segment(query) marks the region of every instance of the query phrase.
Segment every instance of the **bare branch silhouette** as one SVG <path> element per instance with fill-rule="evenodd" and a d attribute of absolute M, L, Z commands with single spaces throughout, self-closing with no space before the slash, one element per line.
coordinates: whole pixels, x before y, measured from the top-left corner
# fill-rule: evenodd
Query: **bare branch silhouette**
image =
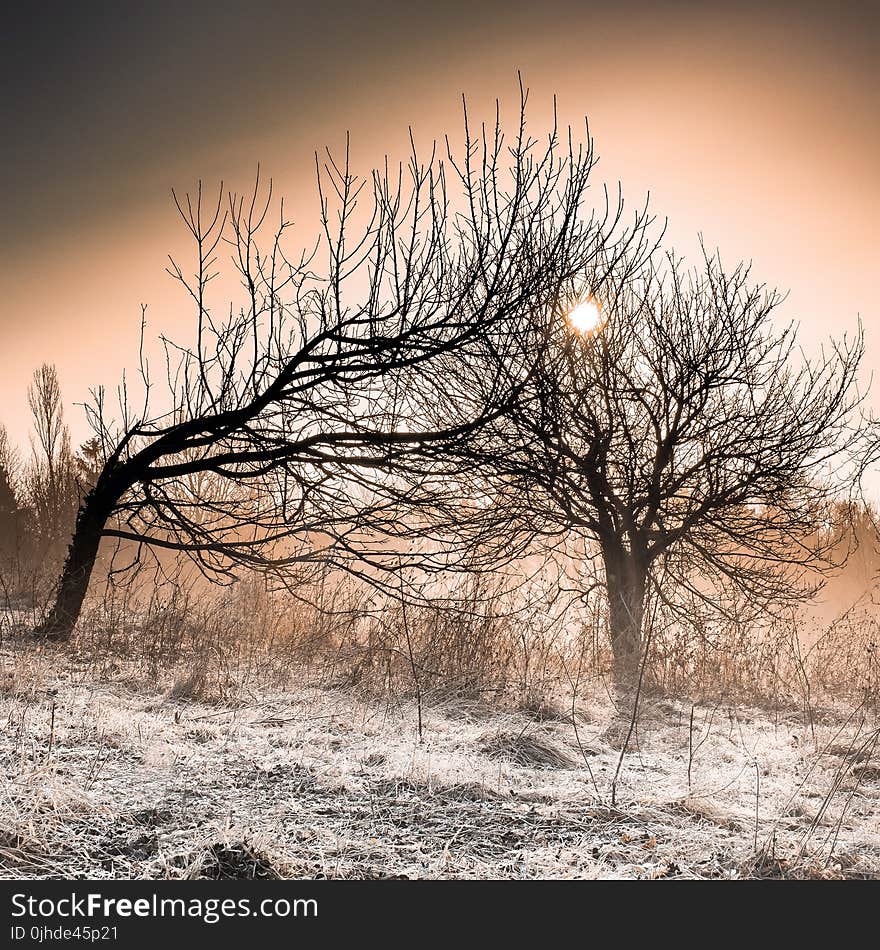
<path fill-rule="evenodd" d="M 857 440 L 850 415 L 859 402 L 855 376 L 863 348 L 861 331 L 810 360 L 798 349 L 794 325 L 780 327 L 771 320 L 781 296 L 753 283 L 745 264 L 726 272 L 718 258 L 705 253 L 700 266 L 688 271 L 672 255 L 658 262 L 656 254 L 634 261 L 631 250 L 559 282 L 560 292 L 541 307 L 524 311 L 484 338 L 480 356 L 461 361 L 456 387 L 473 388 L 507 373 L 509 385 L 525 380 L 502 413 L 455 446 L 457 473 L 470 463 L 465 490 L 477 500 L 464 524 L 469 539 L 477 539 L 488 560 L 509 557 L 539 543 L 548 551 L 576 544 L 579 559 L 596 559 L 607 595 L 610 633 L 618 675 L 630 680 L 638 668 L 646 603 L 652 592 L 674 609 L 676 587 L 710 601 L 721 585 L 729 585 L 763 604 L 774 598 L 800 599 L 839 545 L 838 533 L 819 530 L 842 483 L 834 483 Z M 586 327 L 572 311 L 586 304 L 591 317 Z M 660 589 L 653 581 L 661 564 L 668 579 Z"/>
<path fill-rule="evenodd" d="M 459 360 L 495 327 L 515 327 L 543 308 L 599 256 L 610 257 L 615 220 L 582 213 L 594 157 L 590 140 L 576 148 L 571 134 L 562 146 L 556 129 L 541 143 L 526 132 L 524 93 L 518 128 L 508 144 L 498 118 L 494 130 L 467 133 L 463 154 L 421 161 L 414 144 L 409 164 L 362 179 L 329 154 L 317 163 L 322 235 L 315 250 L 293 258 L 287 249 L 289 225 L 282 212 L 273 227 L 272 187 L 257 177 L 253 193 L 206 201 L 200 186 L 196 194 L 173 198 L 196 248 L 196 268 L 192 276 L 173 258 L 168 271 L 185 289 L 195 311 L 195 343 L 191 348 L 166 341 L 166 372 L 171 408 L 152 417 L 148 410 L 155 387 L 141 349 L 140 366 L 147 409 L 133 413 L 125 379 L 120 389 L 121 422 L 107 421 L 104 392 L 97 392 L 88 414 L 104 450 L 105 463 L 81 508 L 54 605 L 39 628 L 41 636 L 69 638 L 80 610 L 101 540 L 112 537 L 146 548 L 185 551 L 213 578 L 230 578 L 238 565 L 281 573 L 318 559 L 349 566 L 373 554 L 373 567 L 401 561 L 392 544 L 375 544 L 377 538 L 402 537 L 407 515 L 436 508 L 431 473 L 437 445 L 461 441 L 499 413 L 513 390 L 504 371 L 446 406 L 441 425 L 424 408 L 445 399 L 450 354 Z M 211 304 L 211 284 L 221 280 L 222 249 L 228 248 L 241 293 L 239 302 L 222 313 Z"/>

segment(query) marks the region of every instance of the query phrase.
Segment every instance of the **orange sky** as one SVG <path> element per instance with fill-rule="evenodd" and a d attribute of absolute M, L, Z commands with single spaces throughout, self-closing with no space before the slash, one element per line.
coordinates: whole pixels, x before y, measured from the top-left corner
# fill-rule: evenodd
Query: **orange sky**
<path fill-rule="evenodd" d="M 8 32 L 3 81 L 4 227 L 0 236 L 0 420 L 19 444 L 27 443 L 26 385 L 41 360 L 57 363 L 75 439 L 88 434 L 76 403 L 98 382 L 114 386 L 124 365 L 135 366 L 140 302 L 149 303 L 151 332 L 179 333 L 186 304 L 164 271 L 165 254 L 186 247 L 169 195 L 171 185 L 184 190 L 198 178 L 244 188 L 258 161 L 290 200 L 305 242 L 316 226 L 312 152 L 325 143 L 338 146 L 351 130 L 354 163 L 366 171 L 384 155 L 404 157 L 410 123 L 421 141 L 460 127 L 460 94 L 467 93 L 473 114 L 490 118 L 496 94 L 514 118 L 517 68 L 531 88 L 531 123 L 542 129 L 554 92 L 566 122 L 588 115 L 601 159 L 596 181 L 622 182 L 627 202 L 638 205 L 650 188 L 654 211 L 669 218 L 669 240 L 692 257 L 698 231 L 729 260 L 751 258 L 758 276 L 791 291 L 783 315 L 800 320 L 807 345 L 854 327 L 860 314 L 868 332 L 868 372 L 880 361 L 880 314 L 874 298 L 880 199 L 880 26 L 872 5 L 749 4 L 639 3 L 456 3 L 419 8 L 403 3 L 337 4 L 327 11 L 273 3 L 192 5 L 184 15 L 160 3 L 125 17 L 98 4 L 50 26 L 23 19 Z"/>

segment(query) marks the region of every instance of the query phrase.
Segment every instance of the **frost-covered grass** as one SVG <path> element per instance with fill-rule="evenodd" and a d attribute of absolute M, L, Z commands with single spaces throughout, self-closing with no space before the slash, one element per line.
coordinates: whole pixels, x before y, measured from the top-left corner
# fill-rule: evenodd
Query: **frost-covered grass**
<path fill-rule="evenodd" d="M 605 694 L 581 695 L 574 705 L 559 697 L 540 710 L 503 711 L 475 700 L 433 700 L 423 711 L 423 737 L 419 738 L 414 704 L 378 700 L 344 689 L 305 687 L 289 692 L 253 691 L 232 706 L 187 700 L 186 682 L 148 682 L 121 669 L 106 682 L 60 653 L 5 649 L 0 654 L 0 758 L 3 770 L 0 875 L 8 877 L 414 877 L 418 878 L 880 876 L 880 755 L 876 718 L 851 710 L 799 712 L 704 706 L 654 697 L 644 700 L 629 747 L 621 762 L 621 737 L 628 731 Z"/>

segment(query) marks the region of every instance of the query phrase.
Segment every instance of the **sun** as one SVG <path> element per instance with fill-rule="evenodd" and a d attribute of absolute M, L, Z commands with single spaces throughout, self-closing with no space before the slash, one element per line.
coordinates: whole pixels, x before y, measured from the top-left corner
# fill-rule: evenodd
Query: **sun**
<path fill-rule="evenodd" d="M 567 319 L 574 330 L 581 335 L 589 335 L 598 332 L 604 324 L 605 320 L 598 303 L 593 298 L 589 298 L 574 307 L 568 314 Z"/>

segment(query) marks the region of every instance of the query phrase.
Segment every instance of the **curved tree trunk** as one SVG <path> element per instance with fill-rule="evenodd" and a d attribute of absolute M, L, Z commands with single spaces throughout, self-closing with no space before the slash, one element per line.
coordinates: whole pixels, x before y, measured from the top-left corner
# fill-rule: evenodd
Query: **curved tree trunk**
<path fill-rule="evenodd" d="M 604 557 L 607 591 L 609 603 L 609 629 L 614 660 L 614 678 L 623 683 L 630 683 L 637 677 L 640 661 L 645 601 L 647 585 L 648 566 L 646 560 L 625 550 L 605 551 Z"/>
<path fill-rule="evenodd" d="M 62 641 L 70 639 L 79 616 L 97 556 L 104 528 L 119 495 L 102 486 L 97 486 L 87 495 L 80 507 L 77 517 L 75 530 L 69 546 L 64 566 L 57 585 L 53 605 L 34 632 L 36 636 Z"/>

